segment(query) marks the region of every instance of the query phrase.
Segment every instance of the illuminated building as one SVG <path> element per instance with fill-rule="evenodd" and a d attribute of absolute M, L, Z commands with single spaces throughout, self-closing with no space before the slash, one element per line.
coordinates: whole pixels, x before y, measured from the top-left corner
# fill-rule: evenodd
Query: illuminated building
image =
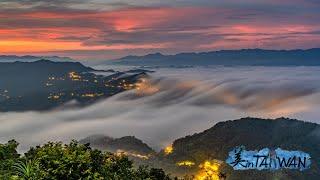
<path fill-rule="evenodd" d="M 71 72 L 70 71 L 69 76 L 72 81 L 80 81 L 81 80 L 81 76 L 79 75 L 75 72 Z"/>
<path fill-rule="evenodd" d="M 196 180 L 219 180 L 219 168 L 221 164 L 219 162 L 213 161 L 205 161 L 204 163 L 199 166 L 200 170 L 197 176 L 196 175 Z"/>
<path fill-rule="evenodd" d="M 168 146 L 164 149 L 164 151 L 165 155 L 169 155 L 169 154 L 173 153 L 173 147 L 174 146 L 170 145 Z"/>
<path fill-rule="evenodd" d="M 195 165 L 195 163 L 191 161 L 186 161 L 188 160 L 184 161 L 183 161 L 176 163 L 178 167 L 179 166 L 185 166 L 190 167 Z"/>

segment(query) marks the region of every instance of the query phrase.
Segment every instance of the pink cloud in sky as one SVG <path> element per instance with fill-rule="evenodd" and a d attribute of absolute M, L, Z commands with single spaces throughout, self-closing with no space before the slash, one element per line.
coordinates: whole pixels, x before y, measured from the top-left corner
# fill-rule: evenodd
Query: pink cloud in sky
<path fill-rule="evenodd" d="M 320 25 L 313 20 L 320 16 L 313 12 L 298 13 L 298 15 L 276 11 L 272 14 L 255 8 L 246 8 L 203 6 L 171 7 L 130 7 L 111 10 L 67 9 L 40 9 L 7 11 L 0 9 L 0 54 L 60 54 L 77 58 L 108 59 L 133 54 L 160 52 L 169 54 L 190 51 L 206 51 L 224 49 L 257 48 L 280 49 L 307 48 L 318 47 L 320 43 Z"/>

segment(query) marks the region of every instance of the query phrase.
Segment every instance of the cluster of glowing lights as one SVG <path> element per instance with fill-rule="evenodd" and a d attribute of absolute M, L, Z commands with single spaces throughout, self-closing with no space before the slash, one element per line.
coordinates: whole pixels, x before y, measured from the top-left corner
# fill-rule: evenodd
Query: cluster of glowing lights
<path fill-rule="evenodd" d="M 173 153 L 173 147 L 174 146 L 170 145 L 166 147 L 165 147 L 164 151 L 165 155 L 169 155 L 169 154 Z"/>
<path fill-rule="evenodd" d="M 147 160 L 151 157 L 148 155 L 144 155 L 136 153 L 128 152 L 127 152 L 123 150 L 118 149 L 115 154 L 118 156 L 124 156 L 122 155 L 129 156 L 130 156 L 145 160 Z"/>
<path fill-rule="evenodd" d="M 53 86 L 53 84 L 51 83 L 46 83 L 46 86 Z"/>
<path fill-rule="evenodd" d="M 86 93 L 88 94 L 83 94 L 80 96 L 84 97 L 88 97 L 92 98 L 102 96 L 105 94 L 103 93 Z"/>
<path fill-rule="evenodd" d="M 70 93 L 71 96 L 80 96 L 84 98 L 92 98 L 99 97 L 104 95 L 104 93 L 92 93 L 80 94 Z M 57 93 L 55 94 L 50 94 L 48 97 L 48 99 L 57 100 L 66 95 L 65 93 Z"/>
<path fill-rule="evenodd" d="M 115 88 L 115 87 L 120 88 L 122 88 L 126 90 L 130 90 L 135 88 L 135 84 L 121 84 L 121 83 L 118 85 L 113 85 L 105 84 L 106 87 L 110 87 Z"/>
<path fill-rule="evenodd" d="M 151 95 L 156 93 L 160 90 L 160 86 L 159 88 L 158 86 L 151 83 L 144 78 L 142 78 L 141 77 L 140 82 L 136 83 L 136 89 L 139 94 Z"/>
<path fill-rule="evenodd" d="M 122 88 L 126 90 L 135 89 L 133 88 L 139 89 L 146 86 L 142 85 L 145 84 L 147 82 L 146 79 L 142 78 L 143 79 L 140 79 L 139 83 L 132 84 L 125 80 L 121 80 L 121 82 L 117 85 L 105 84 L 104 83 L 105 87 L 110 87 L 114 88 L 115 87 Z M 85 98 L 94 98 L 99 97 L 105 95 L 104 93 L 92 93 L 78 94 L 72 93 L 70 94 L 73 98 L 73 96 L 77 96 Z M 76 72 L 73 71 L 68 73 L 69 78 L 73 81 L 88 81 L 90 80 L 82 79 L 82 77 Z M 47 87 L 51 86 L 55 86 L 54 85 L 53 81 L 62 80 L 66 80 L 63 78 L 56 77 L 50 76 L 52 77 L 48 77 L 49 82 L 46 82 L 45 86 Z M 55 94 L 50 94 L 48 97 L 48 99 L 55 100 L 61 99 L 65 94 L 63 93 L 53 93 Z M 96 78 L 93 82 L 97 83 L 99 82 Z M 151 88 L 142 88 L 147 91 Z M 114 78 L 112 78 L 112 80 L 117 80 Z M 110 95 L 114 94 L 115 93 L 110 93 Z"/>
<path fill-rule="evenodd" d="M 71 72 L 70 71 L 69 76 L 72 81 L 80 81 L 81 80 L 81 76 L 79 75 L 75 72 Z"/>
<path fill-rule="evenodd" d="M 196 180 L 219 180 L 219 169 L 221 164 L 217 162 L 205 161 L 204 163 L 199 166 L 200 170 L 197 176 L 196 175 Z"/>
<path fill-rule="evenodd" d="M 48 80 L 45 85 L 47 87 L 53 86 L 53 84 L 54 86 L 53 81 L 57 81 L 60 80 L 64 81 L 65 79 L 61 77 L 55 77 L 51 76 L 53 77 L 48 77 Z"/>
<path fill-rule="evenodd" d="M 136 85 L 135 84 L 131 84 L 126 81 L 127 80 L 122 80 L 117 87 L 119 88 L 123 88 L 127 90 L 133 89 Z"/>
<path fill-rule="evenodd" d="M 48 99 L 54 99 L 55 100 L 60 99 L 60 96 L 58 95 L 52 95 L 48 96 Z"/>
<path fill-rule="evenodd" d="M 48 99 L 58 100 L 59 99 L 66 94 L 64 93 L 56 93 L 54 94 L 50 93 L 50 96 L 49 94 Z"/>
<path fill-rule="evenodd" d="M 191 161 L 180 161 L 182 162 L 178 162 L 177 165 L 178 166 L 182 166 L 191 167 L 195 165 L 195 163 Z"/>
<path fill-rule="evenodd" d="M 8 90 L 4 90 L 3 93 L 0 93 L 0 97 L 1 96 L 7 99 L 10 99 L 10 96 L 8 95 L 9 91 Z"/>

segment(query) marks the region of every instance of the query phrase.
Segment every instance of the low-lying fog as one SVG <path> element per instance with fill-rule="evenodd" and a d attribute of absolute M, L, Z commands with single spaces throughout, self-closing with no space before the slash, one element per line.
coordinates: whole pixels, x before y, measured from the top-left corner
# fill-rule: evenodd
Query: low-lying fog
<path fill-rule="evenodd" d="M 275 118 L 283 116 L 307 121 L 318 122 L 320 102 L 320 67 L 218 67 L 214 68 L 156 69 L 157 72 L 152 74 L 152 79 L 141 83 L 139 90 L 129 91 L 119 94 L 86 108 L 58 110 L 47 112 L 0 113 L 0 143 L 14 138 L 21 143 L 20 150 L 26 150 L 29 146 L 49 141 L 62 141 L 66 142 L 72 139 L 80 139 L 93 134 L 103 134 L 115 137 L 133 135 L 142 140 L 156 149 L 160 148 L 171 143 L 174 139 L 202 131 L 209 128 L 218 122 L 250 116 L 269 118 Z"/>

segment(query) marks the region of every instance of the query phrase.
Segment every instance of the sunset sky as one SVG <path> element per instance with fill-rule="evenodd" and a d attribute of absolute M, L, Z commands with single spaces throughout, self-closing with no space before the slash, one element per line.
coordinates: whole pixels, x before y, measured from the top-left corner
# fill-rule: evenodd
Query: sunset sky
<path fill-rule="evenodd" d="M 130 55 L 139 55 L 158 52 L 166 54 L 173 54 L 181 52 L 194 52 L 227 49 L 255 48 L 276 49 L 303 49 L 320 47 L 320 0 L 314 0 L 180 0 L 0 0 L 0 54 L 31 55 L 52 55 L 67 56 L 78 59 L 110 59 Z"/>

